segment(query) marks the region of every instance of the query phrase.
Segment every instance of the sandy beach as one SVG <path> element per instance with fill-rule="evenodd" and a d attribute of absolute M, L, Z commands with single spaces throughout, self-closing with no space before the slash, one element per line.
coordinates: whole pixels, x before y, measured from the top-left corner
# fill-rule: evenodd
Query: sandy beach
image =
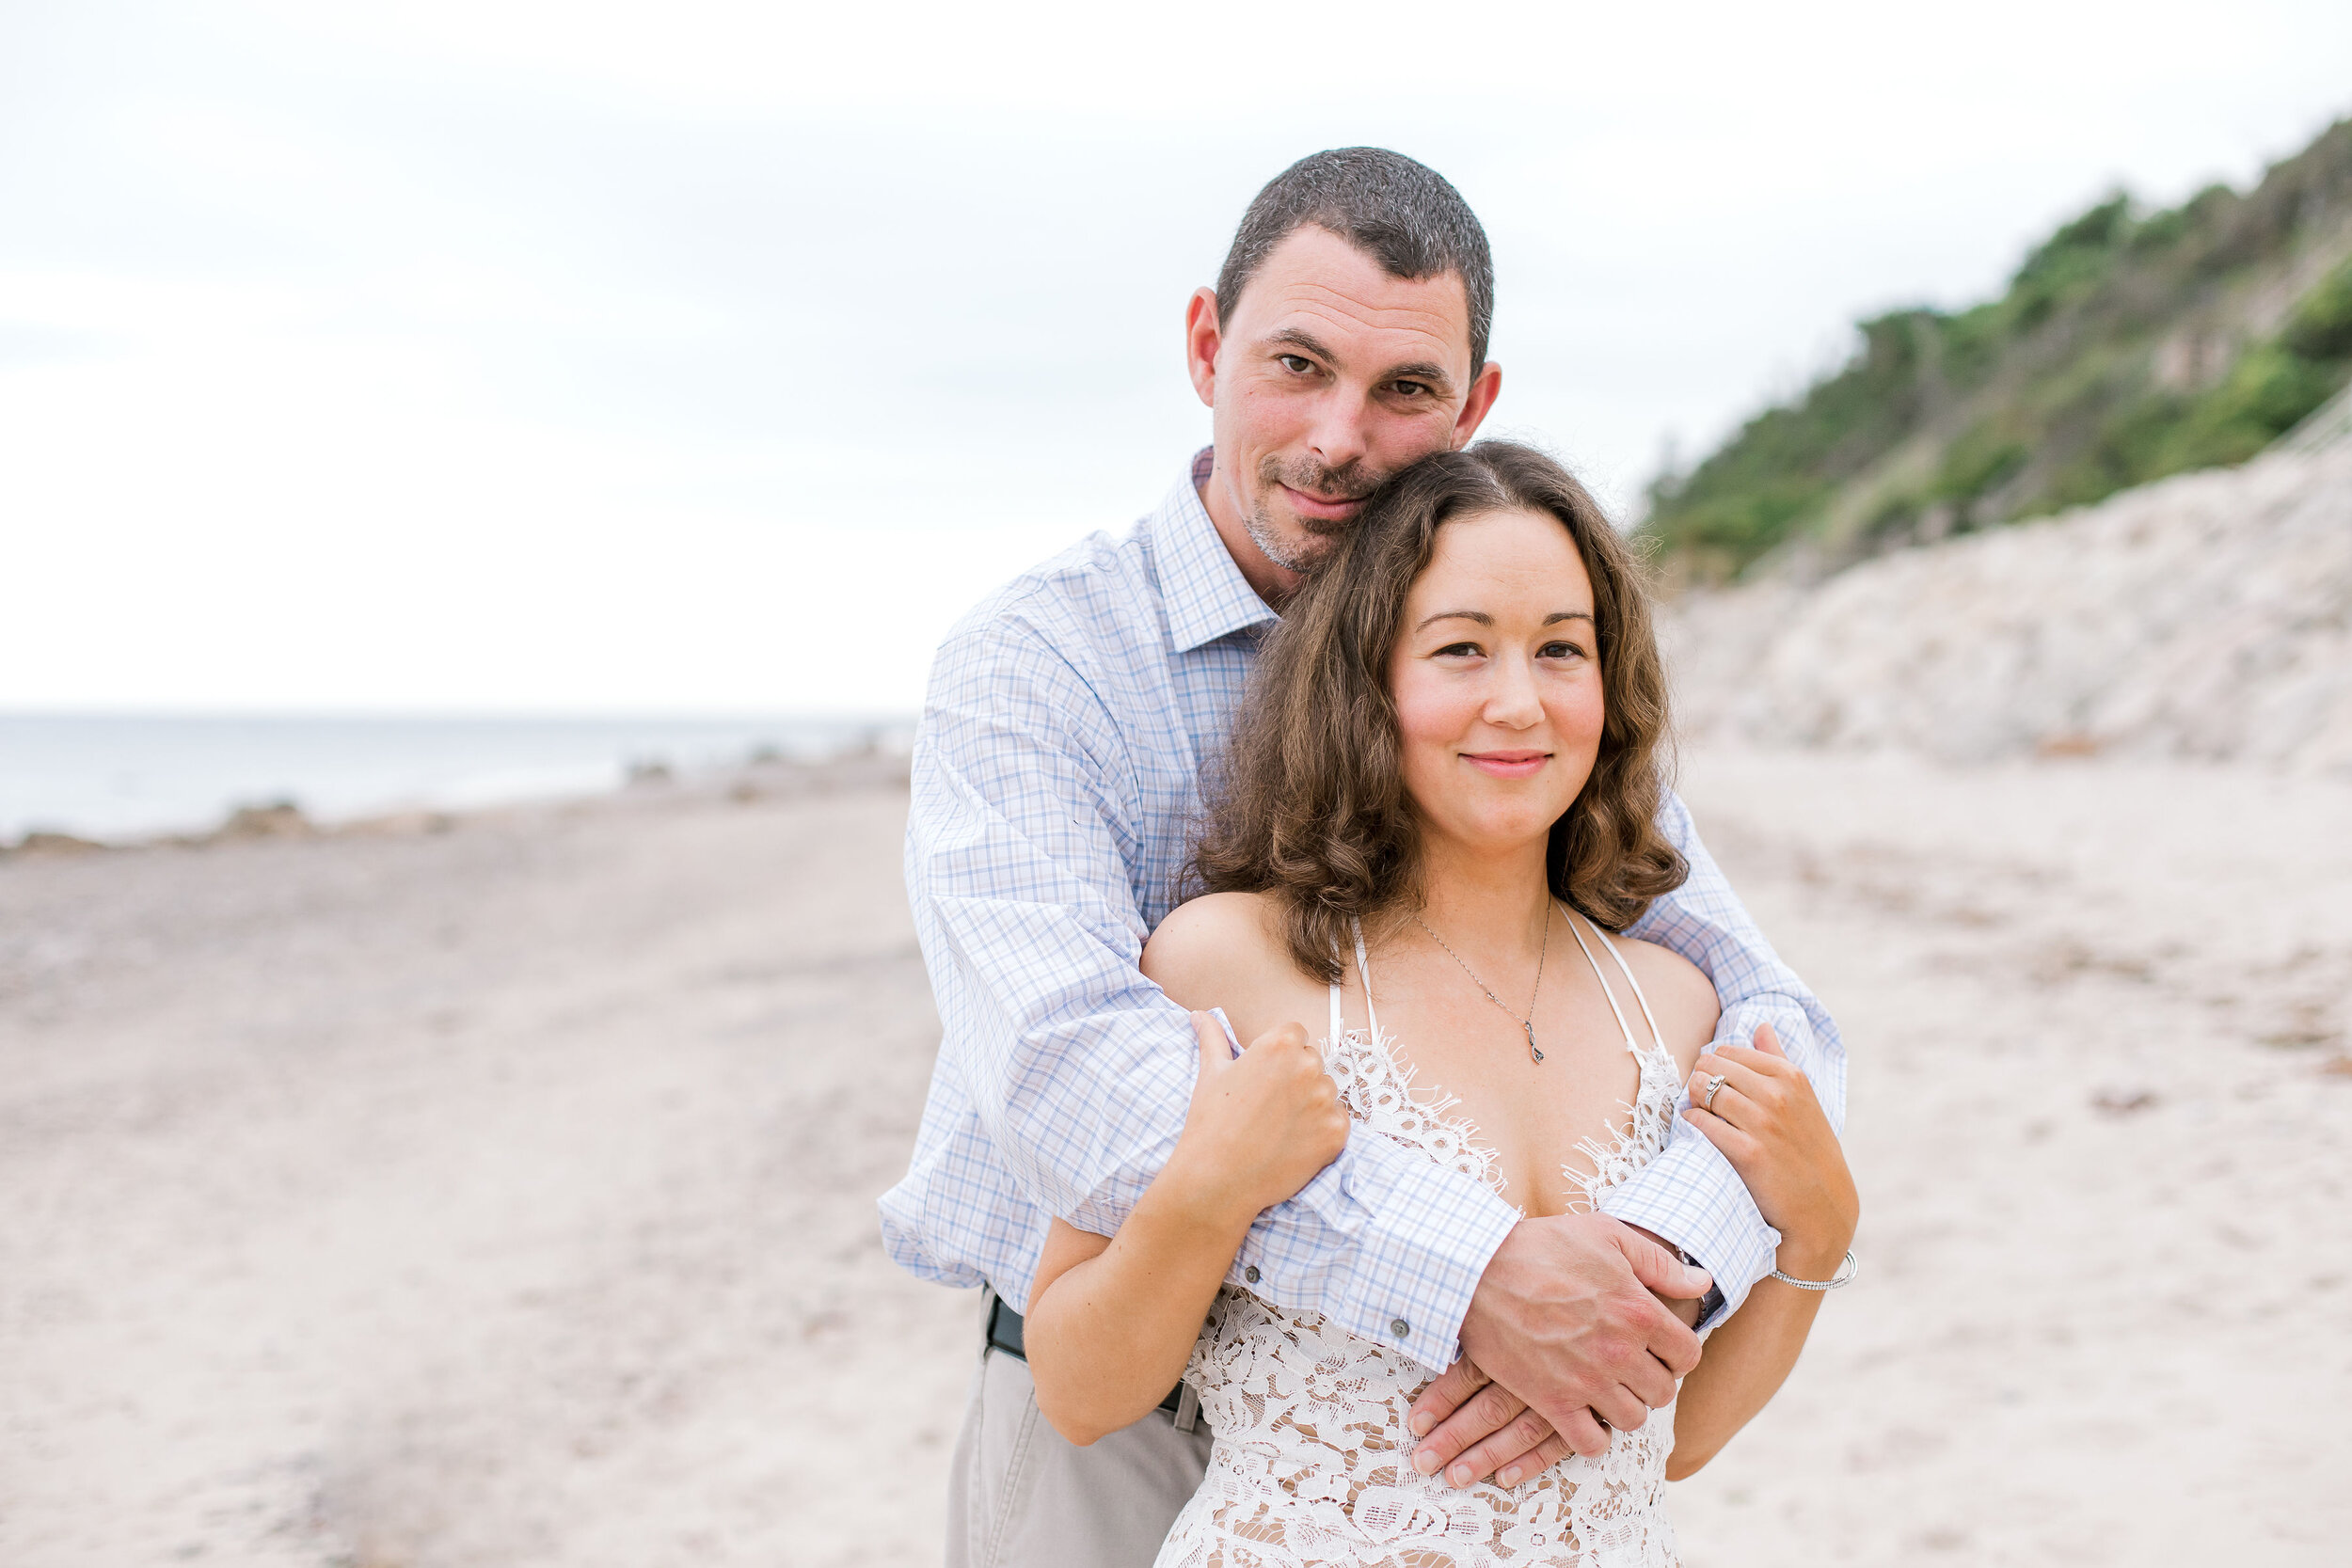
<path fill-rule="evenodd" d="M 873 766 L 836 775 L 800 771 L 322 835 L 0 859 L 0 1560 L 20 1568 L 195 1561 L 382 1567 L 937 1562 L 943 1475 L 974 1351 L 972 1297 L 912 1282 L 882 1258 L 872 1205 L 910 1148 L 937 1030 L 898 883 L 904 787 Z M 2086 760 L 1942 767 L 1893 757 L 1714 750 L 1686 757 L 1682 783 L 1709 841 L 1771 935 L 1836 1011 L 1853 1050 L 1851 1149 L 1865 1194 L 1861 1281 L 1834 1299 L 1788 1391 L 1712 1467 L 1675 1492 L 1693 1568 L 1825 1562 L 2318 1564 L 2342 1560 L 2352 1356 L 2330 1328 L 2352 1311 L 2352 1228 L 2342 1217 L 2352 1112 L 2352 784 L 2234 768 Z"/>

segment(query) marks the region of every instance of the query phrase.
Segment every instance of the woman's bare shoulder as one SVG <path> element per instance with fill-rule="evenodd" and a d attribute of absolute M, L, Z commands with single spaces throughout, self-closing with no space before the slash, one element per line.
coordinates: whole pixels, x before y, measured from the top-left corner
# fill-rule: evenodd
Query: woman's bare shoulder
<path fill-rule="evenodd" d="M 1247 1039 L 1246 1022 L 1283 1008 L 1301 986 L 1317 983 L 1300 973 L 1288 951 L 1279 901 L 1270 894 L 1220 892 L 1191 900 L 1171 911 L 1147 941 L 1140 962 L 1141 971 L 1180 1005 L 1196 1009 L 1223 1006 Z"/>
<path fill-rule="evenodd" d="M 1619 936 L 1613 939 L 1638 981 L 1656 1017 L 1662 1043 L 1684 1072 L 1690 1071 L 1713 1034 L 1720 1013 L 1720 1002 L 1712 982 L 1695 964 L 1662 945 Z"/>

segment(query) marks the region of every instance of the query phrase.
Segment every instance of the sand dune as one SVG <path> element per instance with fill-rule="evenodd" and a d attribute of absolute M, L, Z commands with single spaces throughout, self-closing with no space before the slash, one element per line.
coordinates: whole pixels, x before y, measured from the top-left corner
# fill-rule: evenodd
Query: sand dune
<path fill-rule="evenodd" d="M 458 819 L 448 831 L 0 860 L 0 1560 L 19 1568 L 193 1560 L 361 1565 L 935 1562 L 942 1475 L 972 1353 L 970 1298 L 908 1281 L 882 1259 L 871 1205 L 910 1148 L 936 1029 L 898 885 L 901 791 L 741 800 L 688 789 Z M 2352 993 L 2352 786 L 2216 768 L 2048 762 L 1961 771 L 1895 759 L 1711 752 L 1692 757 L 1685 783 L 1705 829 L 1768 928 L 1844 1020 L 1854 1048 L 1852 1153 L 1865 1185 L 1862 1282 L 1836 1298 L 1789 1390 L 1715 1466 L 1677 1491 L 1689 1562 L 2333 1563 L 2352 1528 L 2341 1485 L 2352 1360 L 2330 1329 L 2352 1305 L 2352 1229 L 2342 1219 L 2352 1097 L 2344 998 Z"/>
<path fill-rule="evenodd" d="M 2058 517 L 1897 552 L 1811 586 L 1778 580 L 1687 599 L 1664 618 L 1684 730 L 1709 741 L 1918 752 L 1963 763 L 2050 752 L 2250 762 L 2352 776 L 2352 445 L 2275 454 L 2239 467 L 2183 475 Z"/>

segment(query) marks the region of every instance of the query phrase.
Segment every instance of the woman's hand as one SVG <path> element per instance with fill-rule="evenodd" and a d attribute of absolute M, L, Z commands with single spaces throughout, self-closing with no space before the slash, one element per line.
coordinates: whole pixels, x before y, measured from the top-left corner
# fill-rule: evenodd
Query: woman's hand
<path fill-rule="evenodd" d="M 1756 1030 L 1754 1049 L 1724 1044 L 1702 1057 L 1688 1085 L 1692 1105 L 1683 1114 L 1724 1155 L 1744 1180 L 1763 1215 L 1784 1237 L 1776 1266 L 1801 1278 L 1826 1279 L 1843 1259 L 1858 1220 L 1858 1197 L 1839 1144 L 1804 1074 L 1786 1058 L 1768 1024 Z M 1718 1074 L 1725 1080 L 1708 1106 L 1708 1087 Z"/>
<path fill-rule="evenodd" d="M 1296 1023 L 1264 1034 L 1236 1060 L 1216 1018 L 1195 1012 L 1200 1065 L 1184 1128 L 1168 1163 L 1109 1241 L 1053 1220 L 1040 1259 L 1024 1330 L 1039 1408 L 1065 1437 L 1083 1446 L 1142 1418 L 1181 1376 L 1205 1317 L 1259 1211 L 1292 1196 L 1337 1155 L 1347 1138 L 1349 1120 L 1318 1052 Z"/>
<path fill-rule="evenodd" d="M 1192 1016 L 1200 1040 L 1200 1066 L 1184 1130 L 1167 1169 L 1203 1218 L 1246 1227 L 1258 1212 L 1293 1196 L 1343 1150 L 1351 1122 L 1318 1051 L 1298 1023 L 1286 1023 L 1262 1036 L 1235 1059 L 1217 1019 L 1196 1011 Z"/>

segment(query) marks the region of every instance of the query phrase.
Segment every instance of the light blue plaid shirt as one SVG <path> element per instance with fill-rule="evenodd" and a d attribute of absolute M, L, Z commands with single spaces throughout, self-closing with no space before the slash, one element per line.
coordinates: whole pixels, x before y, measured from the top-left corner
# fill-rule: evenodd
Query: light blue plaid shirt
<path fill-rule="evenodd" d="M 914 747 L 905 873 L 914 919 L 945 1032 L 910 1172 L 880 1200 L 889 1254 L 917 1276 L 958 1286 L 988 1284 L 1023 1312 L 1050 1215 L 1102 1235 L 1114 1232 L 1174 1148 L 1197 1073 L 1197 1041 L 1187 1016 L 1136 969 L 1143 941 L 1175 903 L 1204 765 L 1218 754 L 1272 612 L 1240 575 L 1199 498 L 1206 451 L 1126 538 L 1097 534 L 1009 583 L 969 612 L 942 643 Z M 1519 1216 L 1484 1184 L 1380 1136 L 1359 1136 L 1295 1198 L 1260 1216 L 1231 1276 L 1285 1308 L 1319 1311 L 1354 1334 L 1394 1343 L 1433 1370 L 1455 1359 L 1460 1321 L 1492 1253 Z M 1767 1021 L 1842 1124 L 1845 1053 L 1820 1002 L 1772 951 L 1699 842 L 1680 800 L 1669 796 L 1661 823 L 1691 862 L 1692 877 L 1631 928 L 1690 958 L 1711 976 L 1725 1005 L 1717 1038 L 1744 1041 Z M 1670 1239 L 1712 1271 L 1732 1310 L 1771 1266 L 1778 1241 L 1726 1161 L 1678 1118 L 1668 1149 L 1605 1198 L 1606 1212 Z"/>

